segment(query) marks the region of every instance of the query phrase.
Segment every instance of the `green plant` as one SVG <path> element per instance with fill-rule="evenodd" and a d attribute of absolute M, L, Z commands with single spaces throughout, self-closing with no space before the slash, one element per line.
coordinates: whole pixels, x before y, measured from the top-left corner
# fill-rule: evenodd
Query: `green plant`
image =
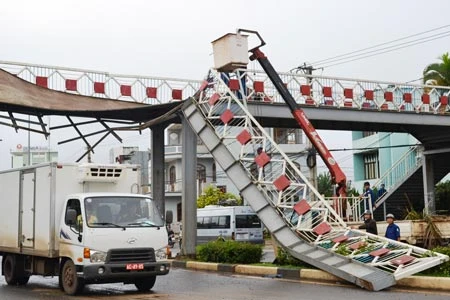
<path fill-rule="evenodd" d="M 314 267 L 292 256 L 284 249 L 280 247 L 278 247 L 276 259 L 275 261 L 276 265 L 287 266 L 292 266 L 306 268 L 314 268 Z"/>
<path fill-rule="evenodd" d="M 439 229 L 436 225 L 434 221 L 435 218 L 432 215 L 422 214 L 416 211 L 411 203 L 406 193 L 405 196 L 408 202 L 409 208 L 406 208 L 406 212 L 405 220 L 423 220 L 426 224 L 426 225 L 422 239 L 423 239 L 423 244 L 424 248 L 430 249 L 437 246 L 442 244 L 443 239 L 442 234 Z"/>
<path fill-rule="evenodd" d="M 351 254 L 352 251 L 348 249 L 349 248 L 345 245 L 341 245 L 336 249 L 335 253 L 340 254 L 344 256 L 346 256 L 350 254 Z"/>
<path fill-rule="evenodd" d="M 262 246 L 253 244 L 245 243 L 238 242 L 230 240 L 219 240 L 210 242 L 206 244 L 197 246 L 196 252 L 196 256 L 198 260 L 208 262 L 227 263 L 234 264 L 238 263 L 245 264 L 257 263 L 260 262 L 262 255 Z"/>
<path fill-rule="evenodd" d="M 203 190 L 202 194 L 198 197 L 197 202 L 197 208 L 202 208 L 208 205 L 218 205 L 222 203 L 226 203 L 226 200 L 233 200 L 235 201 L 230 201 L 238 205 L 242 205 L 242 199 L 231 193 L 225 193 L 220 189 L 212 185 L 209 185 Z"/>
<path fill-rule="evenodd" d="M 450 277 L 450 261 L 448 261 L 444 263 L 429 269 L 422 272 L 421 275 L 428 275 L 435 276 Z M 441 246 L 433 248 L 431 251 L 427 251 L 423 256 L 436 256 L 435 252 L 436 253 L 439 253 L 444 254 L 450 256 L 450 247 L 444 247 Z"/>

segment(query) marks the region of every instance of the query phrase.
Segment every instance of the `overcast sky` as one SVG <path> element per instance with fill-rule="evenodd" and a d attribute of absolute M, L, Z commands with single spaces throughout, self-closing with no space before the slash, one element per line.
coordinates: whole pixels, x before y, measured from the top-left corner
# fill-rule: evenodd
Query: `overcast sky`
<path fill-rule="evenodd" d="M 212 50 L 210 42 L 218 37 L 239 27 L 258 30 L 267 42 L 264 50 L 278 71 L 287 71 L 305 62 L 313 62 L 446 25 L 449 21 L 450 1 L 396 1 L 392 0 L 378 1 L 345 0 L 335 1 L 303 1 L 299 0 L 279 1 L 260 0 L 196 1 L 80 0 L 76 1 L 56 0 L 3 1 L 0 11 L 0 60 L 90 69 L 125 74 L 202 79 L 212 64 Z M 420 78 L 424 67 L 450 48 L 450 37 L 429 42 L 373 57 L 328 68 L 315 73 L 326 75 L 404 82 Z M 10 166 L 9 151 L 19 144 L 27 145 L 27 134 L 0 126 L 0 156 L 0 170 Z M 351 137 L 349 132 L 321 132 L 329 148 L 351 147 Z M 83 147 L 81 142 L 58 148 L 62 161 L 73 161 L 81 155 Z M 124 145 L 139 145 L 142 151 L 149 146 L 148 133 L 140 137 L 135 133 L 127 135 Z M 55 148 L 57 140 L 68 138 L 55 133 L 49 142 L 32 133 L 32 146 L 44 146 L 50 144 Z M 106 151 L 116 143 L 111 139 L 106 141 L 100 146 L 94 159 L 100 162 L 107 162 Z M 334 154 L 347 173 L 352 171 L 351 152 Z"/>

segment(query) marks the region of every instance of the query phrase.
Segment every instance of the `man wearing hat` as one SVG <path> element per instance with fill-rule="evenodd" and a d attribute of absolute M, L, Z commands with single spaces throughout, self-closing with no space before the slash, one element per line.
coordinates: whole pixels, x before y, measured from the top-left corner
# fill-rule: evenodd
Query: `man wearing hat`
<path fill-rule="evenodd" d="M 366 229 L 366 232 L 376 235 L 378 234 L 376 221 L 372 218 L 372 214 L 369 209 L 364 212 L 364 224 L 361 225 L 357 228 L 360 229 Z"/>
<path fill-rule="evenodd" d="M 388 226 L 386 229 L 385 237 L 393 240 L 400 241 L 400 230 L 399 226 L 394 223 L 394 219 L 395 219 L 393 214 L 387 214 L 386 216 L 386 220 L 388 224 Z"/>

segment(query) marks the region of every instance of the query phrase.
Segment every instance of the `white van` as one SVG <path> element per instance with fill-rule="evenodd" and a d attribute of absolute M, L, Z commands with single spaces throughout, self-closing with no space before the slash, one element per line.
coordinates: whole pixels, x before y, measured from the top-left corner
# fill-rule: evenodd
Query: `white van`
<path fill-rule="evenodd" d="M 205 243 L 209 241 L 219 239 L 217 238 L 231 239 L 242 242 L 247 242 L 260 244 L 264 244 L 263 231 L 263 225 L 258 217 L 250 206 L 222 206 L 210 205 L 203 208 L 197 209 L 197 244 Z"/>

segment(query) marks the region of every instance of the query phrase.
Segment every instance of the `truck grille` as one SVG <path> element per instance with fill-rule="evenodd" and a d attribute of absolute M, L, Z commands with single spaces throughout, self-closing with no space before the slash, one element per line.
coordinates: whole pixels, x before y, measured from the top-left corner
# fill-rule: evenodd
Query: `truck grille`
<path fill-rule="evenodd" d="M 154 250 L 153 248 L 140 248 L 138 249 L 113 249 L 108 252 L 107 262 L 112 263 L 137 262 L 156 262 Z"/>

